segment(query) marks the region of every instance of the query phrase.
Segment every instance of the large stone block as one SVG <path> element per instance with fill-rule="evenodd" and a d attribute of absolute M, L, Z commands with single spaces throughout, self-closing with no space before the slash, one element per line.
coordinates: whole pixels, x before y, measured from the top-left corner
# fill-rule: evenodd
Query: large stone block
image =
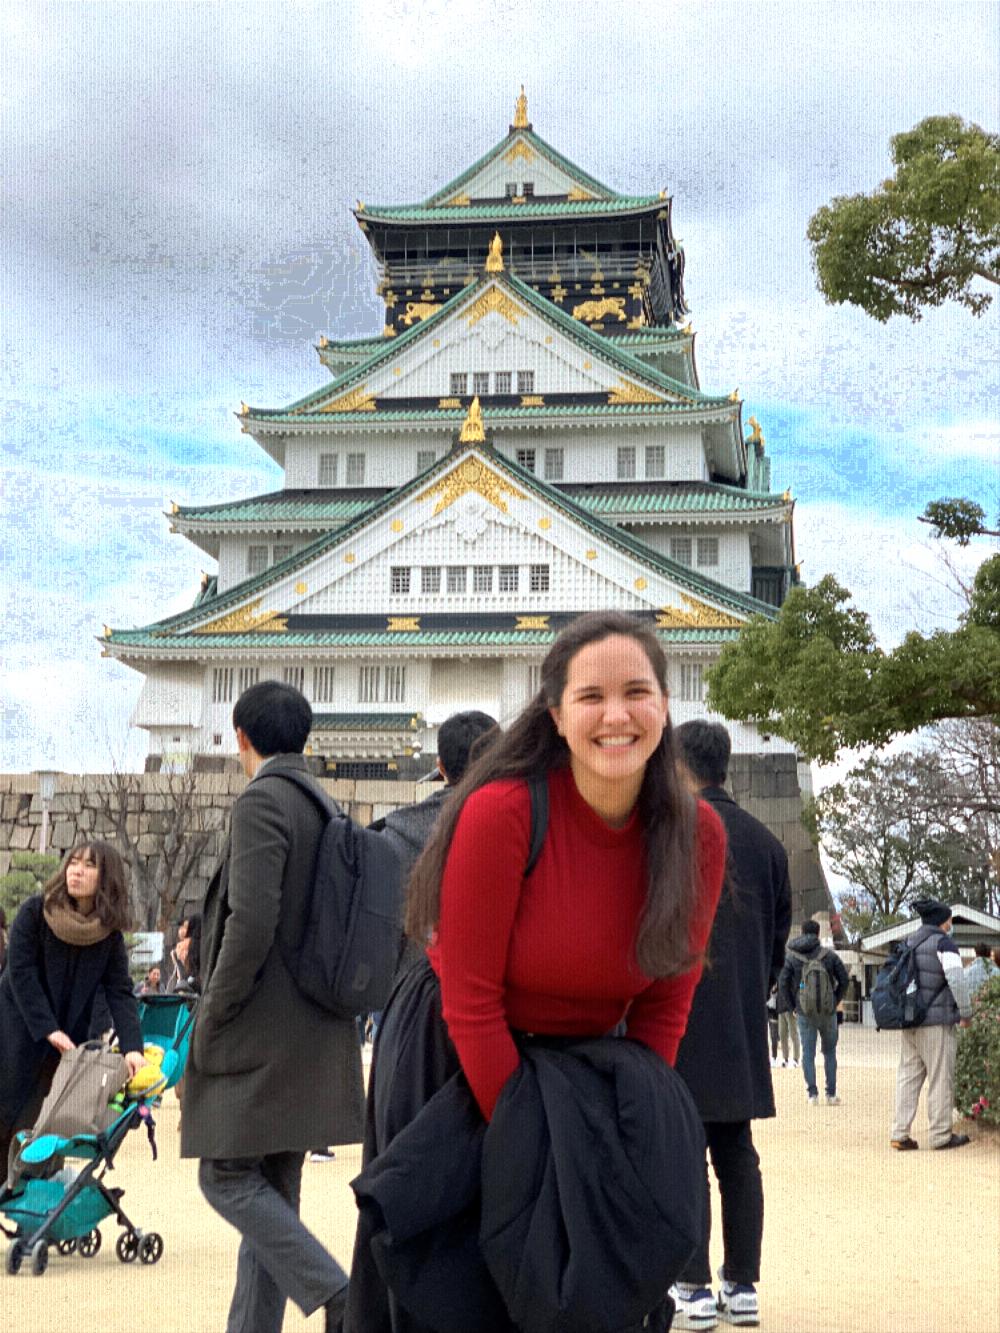
<path fill-rule="evenodd" d="M 762 821 L 772 829 L 781 824 L 789 824 L 800 821 L 802 806 L 800 798 L 774 798 L 766 799 L 753 795 L 740 802 L 746 811 Z"/>
<path fill-rule="evenodd" d="M 74 845 L 76 837 L 75 823 L 68 821 L 60 821 L 51 825 L 49 843 L 51 848 L 65 851 Z"/>
<path fill-rule="evenodd" d="M 397 809 L 401 808 L 400 806 L 386 803 L 376 803 L 373 806 L 372 823 L 376 820 L 383 819 L 389 814 Z"/>
<path fill-rule="evenodd" d="M 372 821 L 373 815 L 373 805 L 365 802 L 355 801 L 350 807 L 348 812 L 353 819 L 361 825 L 366 826 Z"/>
<path fill-rule="evenodd" d="M 12 857 L 10 851 L 0 851 L 0 876 L 6 875 L 9 871 L 11 866 Z"/>
<path fill-rule="evenodd" d="M 28 824 L 19 824 L 12 827 L 9 846 L 13 850 L 30 850 L 32 846 L 32 835 L 34 831 Z"/>
<path fill-rule="evenodd" d="M 151 833 L 140 835 L 137 842 L 137 850 L 139 855 L 145 857 L 152 857 L 156 855 L 160 852 L 162 844 L 161 839 L 155 836 Z"/>

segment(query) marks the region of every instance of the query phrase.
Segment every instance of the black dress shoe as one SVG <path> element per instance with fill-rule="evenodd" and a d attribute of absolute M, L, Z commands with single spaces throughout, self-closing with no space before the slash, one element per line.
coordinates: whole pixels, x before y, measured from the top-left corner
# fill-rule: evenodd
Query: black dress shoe
<path fill-rule="evenodd" d="M 917 1150 L 919 1145 L 915 1140 L 908 1136 L 891 1140 L 891 1146 L 894 1150 L 903 1151 Z"/>
<path fill-rule="evenodd" d="M 936 1145 L 936 1149 L 940 1150 L 956 1148 L 967 1145 L 971 1140 L 968 1135 L 952 1133 L 949 1139 L 942 1144 Z"/>

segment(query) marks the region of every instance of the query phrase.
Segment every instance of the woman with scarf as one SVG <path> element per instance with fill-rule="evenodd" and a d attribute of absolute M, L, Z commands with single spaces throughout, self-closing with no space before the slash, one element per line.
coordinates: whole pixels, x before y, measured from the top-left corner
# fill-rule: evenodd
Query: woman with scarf
<path fill-rule="evenodd" d="M 50 1087 L 61 1053 L 89 1040 L 96 997 L 103 991 L 131 1075 L 145 1063 L 137 1003 L 133 995 L 123 931 L 129 925 L 128 896 L 124 867 L 119 852 L 103 841 L 91 841 L 75 846 L 40 894 L 23 901 L 10 931 L 6 966 L 0 979 L 0 1175 L 15 1131 L 31 1126 Z"/>

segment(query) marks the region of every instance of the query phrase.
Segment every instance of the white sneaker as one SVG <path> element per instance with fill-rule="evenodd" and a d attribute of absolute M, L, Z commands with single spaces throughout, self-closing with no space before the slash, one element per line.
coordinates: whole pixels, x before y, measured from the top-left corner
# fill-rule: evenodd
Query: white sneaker
<path fill-rule="evenodd" d="M 792 1059 L 787 1062 L 788 1068 L 799 1068 L 799 1061 Z"/>
<path fill-rule="evenodd" d="M 675 1304 L 675 1314 L 670 1328 L 678 1330 L 710 1330 L 716 1326 L 718 1311 L 712 1291 L 706 1287 L 694 1287 L 688 1284 L 676 1284 L 670 1288 L 669 1293 Z"/>
<path fill-rule="evenodd" d="M 722 1319 L 731 1324 L 740 1326 L 755 1327 L 759 1324 L 759 1310 L 757 1294 L 754 1286 L 730 1283 L 723 1278 L 723 1269 L 719 1269 L 719 1278 L 721 1284 L 717 1304 L 718 1312 Z"/>
<path fill-rule="evenodd" d="M 841 1106 L 841 1099 L 836 1095 L 826 1095 L 826 1106 Z"/>
<path fill-rule="evenodd" d="M 335 1160 L 335 1153 L 331 1150 L 317 1150 L 311 1151 L 308 1155 L 308 1161 L 312 1163 L 325 1163 Z"/>
<path fill-rule="evenodd" d="M 811 1094 L 813 1095 L 808 1095 L 807 1100 L 810 1106 L 819 1106 L 819 1099 L 818 1094 Z"/>
<path fill-rule="evenodd" d="M 779 1066 L 779 1062 L 776 1058 L 772 1057 L 770 1059 L 770 1067 L 775 1068 Z"/>

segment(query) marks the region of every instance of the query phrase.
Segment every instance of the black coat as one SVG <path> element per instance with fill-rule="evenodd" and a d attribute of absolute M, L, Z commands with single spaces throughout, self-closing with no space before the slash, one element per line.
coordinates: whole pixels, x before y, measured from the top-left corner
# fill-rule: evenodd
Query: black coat
<path fill-rule="evenodd" d="M 787 856 L 781 844 L 761 822 L 740 808 L 723 789 L 712 787 L 698 793 L 713 806 L 725 825 L 728 844 L 727 874 L 707 950 L 708 963 L 694 997 L 686 1031 L 679 1048 L 676 1067 L 690 1089 L 703 1121 L 740 1122 L 775 1115 L 768 1046 L 766 1000 L 781 968 L 792 913 Z"/>
<path fill-rule="evenodd" d="M 798 1012 L 798 994 L 804 964 L 802 958 L 808 959 L 822 950 L 816 934 L 804 934 L 790 941 L 785 963 L 779 978 L 779 1002 L 785 1011 Z M 833 950 L 828 948 L 823 951 L 822 961 L 830 976 L 836 1004 L 840 1002 L 847 990 L 849 978 L 844 964 Z"/>
<path fill-rule="evenodd" d="M 11 928 L 7 965 L 0 977 L 0 1124 L 16 1127 L 19 1113 L 32 1096 L 47 1065 L 54 1064 L 54 1050 L 46 1039 L 49 1033 L 61 1029 L 78 1045 L 92 1036 L 95 999 L 102 992 L 114 1022 L 122 1051 L 141 1051 L 143 1045 L 136 1000 L 133 996 L 126 949 L 122 932 L 114 931 L 106 939 L 88 946 L 68 945 L 56 937 L 44 919 L 42 896 L 36 895 L 23 902 Z"/>
<path fill-rule="evenodd" d="M 524 1044 L 520 1066 L 504 1086 L 489 1125 L 483 1122 L 463 1076 L 456 1073 L 352 1184 L 362 1213 L 375 1214 L 372 1252 L 382 1275 L 405 1309 L 437 1333 L 587 1333 L 638 1331 L 646 1314 L 658 1309 L 702 1232 L 704 1139 L 695 1108 L 681 1080 L 649 1048 L 628 1039 L 540 1040 Z"/>

